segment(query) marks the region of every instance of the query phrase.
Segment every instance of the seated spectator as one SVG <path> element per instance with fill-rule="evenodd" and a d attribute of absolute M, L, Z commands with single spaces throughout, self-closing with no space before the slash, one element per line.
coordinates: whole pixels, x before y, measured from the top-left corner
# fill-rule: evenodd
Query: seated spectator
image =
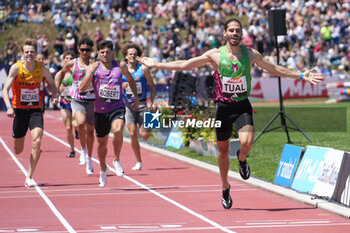
<path fill-rule="evenodd" d="M 6 59 L 7 63 L 11 65 L 15 63 L 16 62 L 18 57 L 17 55 L 19 51 L 18 50 L 17 41 L 14 40 L 12 36 L 9 36 L 6 48 Z"/>
<path fill-rule="evenodd" d="M 68 30 L 69 28 L 73 31 L 75 32 L 80 30 L 79 29 L 76 24 L 77 24 L 77 16 L 74 14 L 77 12 L 71 11 L 68 13 L 66 27 Z"/>
<path fill-rule="evenodd" d="M 6 13 L 5 6 L 0 6 L 0 32 L 5 31 L 5 27 Z"/>
<path fill-rule="evenodd" d="M 104 39 L 104 34 L 101 32 L 100 27 L 96 27 L 96 31 L 94 35 L 95 44 L 98 44 L 98 42 Z"/>
<path fill-rule="evenodd" d="M 58 36 L 56 38 L 54 43 L 54 47 L 59 54 L 59 55 L 63 54 L 64 50 L 65 40 L 63 37 L 63 32 L 60 32 Z"/>
<path fill-rule="evenodd" d="M 75 40 L 72 34 L 73 33 L 68 33 L 66 37 L 65 44 L 66 50 L 70 50 L 74 51 L 75 45 Z"/>
<path fill-rule="evenodd" d="M 20 19 L 25 22 L 38 23 L 43 23 L 44 21 L 44 17 L 37 13 L 36 8 L 34 4 L 31 4 L 28 10 L 23 9 L 23 10 L 19 16 Z"/>
<path fill-rule="evenodd" d="M 67 29 L 66 25 L 64 21 L 64 18 L 62 14 L 61 10 L 58 10 L 56 14 L 53 16 L 52 21 L 54 22 L 54 26 L 56 27 L 58 32 L 60 32 L 62 27 L 65 30 L 63 31 L 67 31 Z"/>

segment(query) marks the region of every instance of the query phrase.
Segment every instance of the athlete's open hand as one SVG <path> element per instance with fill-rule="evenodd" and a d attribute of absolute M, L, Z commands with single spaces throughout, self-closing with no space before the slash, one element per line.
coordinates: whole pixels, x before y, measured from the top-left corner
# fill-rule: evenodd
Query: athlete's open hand
<path fill-rule="evenodd" d="M 155 60 L 148 57 L 137 57 L 136 60 L 140 63 L 150 68 L 155 68 L 156 64 L 156 61 Z"/>
<path fill-rule="evenodd" d="M 315 68 L 314 68 L 310 70 L 306 70 L 308 71 L 304 72 L 304 75 L 303 79 L 313 84 L 316 84 L 323 81 L 324 77 L 325 76 L 321 73 L 317 73 L 315 72 Z"/>

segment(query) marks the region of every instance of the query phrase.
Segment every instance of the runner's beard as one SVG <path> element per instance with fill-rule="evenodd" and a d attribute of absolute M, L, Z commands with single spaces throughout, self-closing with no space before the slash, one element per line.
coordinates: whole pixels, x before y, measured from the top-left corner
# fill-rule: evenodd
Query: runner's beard
<path fill-rule="evenodd" d="M 238 46 L 240 44 L 242 37 L 243 36 L 239 36 L 236 40 L 235 38 L 235 42 L 232 42 L 232 39 L 229 40 L 229 43 L 233 46 Z"/>

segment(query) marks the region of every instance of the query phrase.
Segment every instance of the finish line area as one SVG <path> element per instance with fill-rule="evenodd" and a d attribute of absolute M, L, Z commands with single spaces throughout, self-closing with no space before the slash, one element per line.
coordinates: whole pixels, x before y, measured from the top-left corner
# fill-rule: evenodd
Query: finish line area
<path fill-rule="evenodd" d="M 42 147 L 43 151 L 33 178 L 37 185 L 34 189 L 24 187 L 25 174 L 28 167 L 31 138 L 29 131 L 26 135 L 24 153 L 17 155 L 13 153 L 12 119 L 8 118 L 5 112 L 0 113 L 1 126 L 0 131 L 0 181 L 0 232 L 202 232 L 252 232 L 256 233 L 279 232 L 336 232 L 350 232 L 350 220 L 307 204 L 276 194 L 246 183 L 239 179 L 230 178 L 233 207 L 229 210 L 222 209 L 221 200 L 221 184 L 219 174 L 183 161 L 166 156 L 159 152 L 145 148 L 141 148 L 143 167 L 141 171 L 135 171 L 131 169 L 136 160 L 130 144 L 124 139 L 120 160 L 126 174 L 122 177 L 116 176 L 113 164 L 113 151 L 111 139 L 109 139 L 106 163 L 110 166 L 106 188 L 99 188 L 98 183 L 100 169 L 96 150 L 97 144 L 95 137 L 93 157 L 94 173 L 90 176 L 85 173 L 85 166 L 79 166 L 79 141 L 75 140 L 76 158 L 66 158 L 69 148 L 65 138 L 65 128 L 59 117 L 59 111 L 47 111 L 44 116 L 45 128 Z"/>

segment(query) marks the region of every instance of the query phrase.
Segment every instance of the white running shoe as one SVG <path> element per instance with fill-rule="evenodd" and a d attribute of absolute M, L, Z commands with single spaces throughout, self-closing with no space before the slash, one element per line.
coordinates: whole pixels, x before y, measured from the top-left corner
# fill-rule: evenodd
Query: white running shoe
<path fill-rule="evenodd" d="M 101 188 L 106 186 L 107 176 L 108 170 L 109 170 L 107 166 L 106 165 L 106 170 L 104 171 L 100 171 L 99 184 L 99 185 Z"/>
<path fill-rule="evenodd" d="M 132 170 L 137 171 L 137 170 L 141 170 L 142 168 L 142 162 L 137 162 L 134 166 L 133 168 L 132 166 Z"/>
<path fill-rule="evenodd" d="M 88 152 L 87 148 L 83 148 L 85 149 L 82 149 L 80 155 L 80 159 L 79 164 L 81 165 L 85 165 L 86 163 L 86 159 Z"/>
<path fill-rule="evenodd" d="M 27 177 L 25 180 L 25 187 L 34 187 L 36 185 L 33 179 Z"/>
<path fill-rule="evenodd" d="M 86 173 L 89 175 L 93 174 L 93 171 L 92 158 L 88 156 L 86 158 Z"/>
<path fill-rule="evenodd" d="M 115 160 L 114 159 L 113 163 L 115 167 L 117 177 L 118 176 L 124 176 L 124 171 L 119 161 Z"/>

